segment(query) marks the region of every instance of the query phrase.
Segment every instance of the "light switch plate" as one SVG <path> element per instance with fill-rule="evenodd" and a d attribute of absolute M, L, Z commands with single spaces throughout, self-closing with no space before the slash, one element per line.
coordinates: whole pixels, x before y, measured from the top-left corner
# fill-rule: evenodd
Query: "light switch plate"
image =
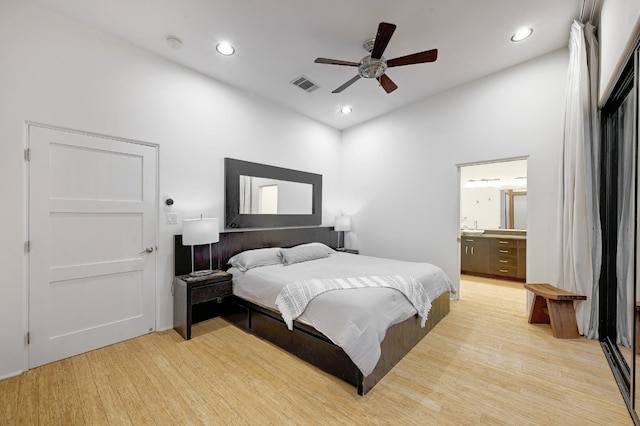
<path fill-rule="evenodd" d="M 178 214 L 172 213 L 167 213 L 166 216 L 166 224 L 169 225 L 174 225 L 178 224 Z"/>

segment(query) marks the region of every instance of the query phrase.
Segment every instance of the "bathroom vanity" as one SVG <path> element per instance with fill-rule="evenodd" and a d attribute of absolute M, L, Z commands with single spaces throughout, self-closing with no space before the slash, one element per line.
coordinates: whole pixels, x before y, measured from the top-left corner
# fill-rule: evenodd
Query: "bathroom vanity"
<path fill-rule="evenodd" d="M 466 274 L 525 282 L 526 278 L 526 231 L 516 230 L 461 230 L 461 273 Z"/>

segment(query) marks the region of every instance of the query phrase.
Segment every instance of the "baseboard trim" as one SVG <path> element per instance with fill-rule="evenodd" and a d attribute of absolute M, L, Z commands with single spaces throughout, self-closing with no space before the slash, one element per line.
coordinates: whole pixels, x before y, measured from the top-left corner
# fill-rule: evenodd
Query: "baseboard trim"
<path fill-rule="evenodd" d="M 2 380 L 17 376 L 25 372 L 21 370 L 21 371 L 14 372 L 4 375 L 0 376 L 0 380 Z"/>

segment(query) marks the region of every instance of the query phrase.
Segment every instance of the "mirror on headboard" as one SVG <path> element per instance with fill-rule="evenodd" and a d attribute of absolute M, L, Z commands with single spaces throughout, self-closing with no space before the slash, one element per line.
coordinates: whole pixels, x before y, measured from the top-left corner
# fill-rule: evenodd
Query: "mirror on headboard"
<path fill-rule="evenodd" d="M 320 225 L 322 212 L 322 175 L 228 158 L 225 158 L 225 228 L 261 228 Z"/>

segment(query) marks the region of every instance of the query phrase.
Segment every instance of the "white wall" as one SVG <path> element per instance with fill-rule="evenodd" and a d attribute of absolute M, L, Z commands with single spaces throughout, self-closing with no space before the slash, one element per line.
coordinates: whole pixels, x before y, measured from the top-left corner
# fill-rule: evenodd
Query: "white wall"
<path fill-rule="evenodd" d="M 350 196 L 343 205 L 344 213 L 352 216 L 351 246 L 360 247 L 363 254 L 434 263 L 442 267 L 452 280 L 459 281 L 457 236 L 459 232 L 458 199 L 459 179 L 457 165 L 528 156 L 528 281 L 554 282 L 557 269 L 555 225 L 558 205 L 558 169 L 563 128 L 565 84 L 569 50 L 563 49 L 532 61 L 443 93 L 343 132 L 344 192 Z"/>
<path fill-rule="evenodd" d="M 496 188 L 460 188 L 460 205 L 461 229 L 464 221 L 465 228 L 475 228 L 477 223 L 477 229 L 496 229 L 500 228 L 501 222 L 501 197 L 500 190 Z"/>
<path fill-rule="evenodd" d="M 628 59 L 632 49 L 637 40 L 640 29 L 640 2 L 636 0 L 605 0 L 602 7 L 598 32 L 600 48 L 600 94 L 599 98 L 600 106 L 604 105 L 620 75 L 622 70 Z"/>
<path fill-rule="evenodd" d="M 0 38 L 6 41 L 0 48 L 2 77 L 0 81 L 0 192 L 5 202 L 0 212 L 2 227 L 0 266 L 3 277 L 0 282 L 0 367 L 0 379 L 27 369 L 25 337 L 27 329 L 27 258 L 22 250 L 26 238 L 26 165 L 22 158 L 26 143 L 25 122 L 30 121 L 152 143 L 159 145 L 160 196 L 171 196 L 176 202 L 171 209 L 160 205 L 157 295 L 157 328 L 164 329 L 172 327 L 170 286 L 173 273 L 172 235 L 181 232 L 181 226 L 165 225 L 164 214 L 168 210 L 179 214 L 180 219 L 203 215 L 223 218 L 223 157 L 230 157 L 323 174 L 323 223 L 331 225 L 338 210 L 340 135 L 338 131 L 147 53 L 118 40 L 18 0 L 3 0 L 0 4 Z M 30 237 L 37 244 L 37 236 Z"/>

